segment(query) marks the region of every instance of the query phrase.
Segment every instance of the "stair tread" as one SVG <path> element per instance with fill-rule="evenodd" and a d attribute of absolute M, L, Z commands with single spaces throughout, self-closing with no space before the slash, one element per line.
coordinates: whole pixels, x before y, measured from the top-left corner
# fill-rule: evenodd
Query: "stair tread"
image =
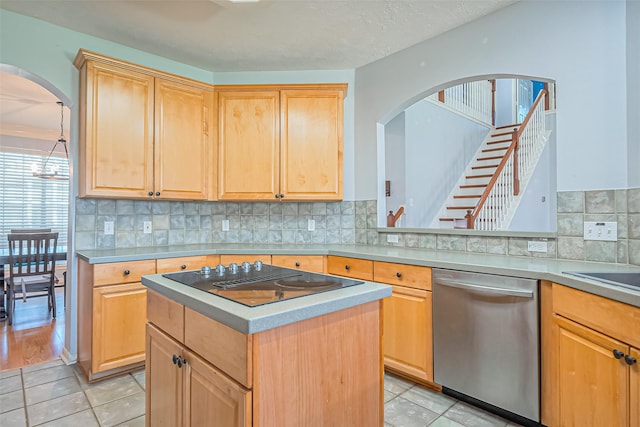
<path fill-rule="evenodd" d="M 510 147 L 496 147 L 498 148 L 484 149 L 483 148 L 482 152 L 492 152 L 497 151 L 506 150 Z"/>
<path fill-rule="evenodd" d="M 513 140 L 511 139 L 501 139 L 503 140 L 492 141 L 488 141 L 487 144 L 488 145 L 503 143 L 508 142 L 510 143 Z"/>
<path fill-rule="evenodd" d="M 519 123 L 517 124 L 505 125 L 494 128 L 497 130 L 509 128 L 519 128 L 521 124 Z"/>
<path fill-rule="evenodd" d="M 451 210 L 461 210 L 459 209 L 471 210 L 475 209 L 475 206 L 447 206 L 446 209 Z"/>
<path fill-rule="evenodd" d="M 472 169 L 481 169 L 496 168 L 500 165 L 496 164 L 493 164 L 491 165 L 473 166 Z"/>
<path fill-rule="evenodd" d="M 501 156 L 497 155 L 499 156 L 493 156 L 477 158 L 476 160 L 479 161 L 485 161 L 490 160 L 501 159 L 505 156 Z"/>
<path fill-rule="evenodd" d="M 469 175 L 465 177 L 468 179 L 485 178 L 490 178 L 494 175 L 490 174 L 486 174 L 482 175 Z"/>
<path fill-rule="evenodd" d="M 459 198 L 480 198 L 483 196 L 481 195 L 454 195 L 453 197 L 454 199 Z"/>
<path fill-rule="evenodd" d="M 502 132 L 496 133 L 489 135 L 492 137 L 503 136 L 512 134 L 512 131 L 507 131 L 509 132 Z"/>
<path fill-rule="evenodd" d="M 458 187 L 463 188 L 480 188 L 487 187 L 487 184 L 468 184 L 466 185 L 461 185 Z"/>

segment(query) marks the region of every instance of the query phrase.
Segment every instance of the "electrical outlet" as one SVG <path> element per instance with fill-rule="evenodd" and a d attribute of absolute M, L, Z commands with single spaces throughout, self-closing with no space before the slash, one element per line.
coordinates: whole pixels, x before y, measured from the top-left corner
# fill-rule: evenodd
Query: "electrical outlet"
<path fill-rule="evenodd" d="M 387 235 L 387 242 L 390 243 L 398 243 L 399 241 L 398 235 Z"/>
<path fill-rule="evenodd" d="M 584 240 L 616 241 L 617 241 L 617 222 L 606 222 L 584 222 Z"/>
<path fill-rule="evenodd" d="M 222 220 L 222 231 L 229 231 L 229 220 L 225 219 L 226 220 Z"/>
<path fill-rule="evenodd" d="M 547 246 L 547 242 L 545 241 L 528 241 L 528 251 L 533 252 L 541 252 L 545 253 L 548 251 Z"/>
<path fill-rule="evenodd" d="M 315 220 L 311 219 L 308 219 L 308 231 L 315 231 Z"/>
<path fill-rule="evenodd" d="M 104 234 L 107 235 L 114 235 L 114 221 L 105 221 L 104 224 Z"/>
<path fill-rule="evenodd" d="M 150 221 L 144 221 L 143 224 L 143 233 L 146 234 L 152 233 L 152 222 Z"/>

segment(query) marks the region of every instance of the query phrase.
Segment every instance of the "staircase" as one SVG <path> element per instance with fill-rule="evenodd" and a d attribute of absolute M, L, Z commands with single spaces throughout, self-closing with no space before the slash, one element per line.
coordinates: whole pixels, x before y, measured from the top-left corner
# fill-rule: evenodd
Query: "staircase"
<path fill-rule="evenodd" d="M 544 113 L 544 104 L 547 93 L 544 89 L 539 94 L 522 123 L 493 129 L 485 139 L 443 206 L 435 222 L 439 223 L 439 228 L 460 228 L 484 230 L 507 230 L 520 202 L 522 191 L 526 186 L 540 157 L 549 136 L 549 132 L 546 127 Z"/>
<path fill-rule="evenodd" d="M 467 222 L 465 216 L 469 210 L 473 211 L 477 206 L 497 168 L 502 161 L 512 141 L 512 132 L 519 129 L 520 124 L 492 128 L 479 148 L 474 158 L 470 163 L 449 197 L 439 216 L 439 228 L 467 228 Z"/>

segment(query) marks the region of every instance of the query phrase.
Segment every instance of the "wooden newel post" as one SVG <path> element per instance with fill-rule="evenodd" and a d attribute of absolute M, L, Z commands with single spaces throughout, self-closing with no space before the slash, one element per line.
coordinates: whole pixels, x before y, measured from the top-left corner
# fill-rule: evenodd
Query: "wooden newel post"
<path fill-rule="evenodd" d="M 467 229 L 474 229 L 474 222 L 472 214 L 472 210 L 467 210 L 467 214 L 465 216 L 467 227 Z"/>
<path fill-rule="evenodd" d="M 518 132 L 514 129 L 512 136 L 512 144 L 514 145 L 513 162 L 513 173 L 514 195 L 516 196 L 520 193 L 520 185 L 518 164 L 519 142 Z"/>

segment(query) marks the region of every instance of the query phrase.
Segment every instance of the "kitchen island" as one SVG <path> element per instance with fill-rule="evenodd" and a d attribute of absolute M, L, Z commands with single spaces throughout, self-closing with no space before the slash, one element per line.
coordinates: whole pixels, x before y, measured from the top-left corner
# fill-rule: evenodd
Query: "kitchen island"
<path fill-rule="evenodd" d="M 383 426 L 383 376 L 381 299 L 391 295 L 391 287 L 370 282 L 256 307 L 248 307 L 179 283 L 158 274 L 142 276 L 142 284 L 147 287 L 147 326 L 146 355 L 147 425 L 207 425 L 232 426 L 299 426 L 354 425 Z"/>

